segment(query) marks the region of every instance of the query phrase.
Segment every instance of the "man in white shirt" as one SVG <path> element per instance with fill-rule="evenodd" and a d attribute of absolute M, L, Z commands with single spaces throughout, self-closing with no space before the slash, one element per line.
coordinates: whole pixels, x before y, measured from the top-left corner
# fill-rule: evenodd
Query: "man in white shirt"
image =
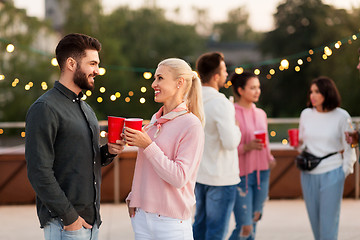
<path fill-rule="evenodd" d="M 235 112 L 233 104 L 226 98 L 224 94 L 220 93 L 219 89 L 224 86 L 226 79 L 228 75 L 223 55 L 217 52 L 212 52 L 201 55 L 198 59 L 196 65 L 203 87 L 203 99 L 205 115 L 205 143 L 203 157 L 200 165 L 195 189 L 196 201 L 196 208 L 195 221 L 193 227 L 194 240 L 207 239 L 216 240 L 222 240 L 226 235 L 230 217 L 234 204 L 237 191 L 236 185 L 240 182 L 237 147 L 240 142 L 241 134 L 239 128 L 235 122 Z"/>

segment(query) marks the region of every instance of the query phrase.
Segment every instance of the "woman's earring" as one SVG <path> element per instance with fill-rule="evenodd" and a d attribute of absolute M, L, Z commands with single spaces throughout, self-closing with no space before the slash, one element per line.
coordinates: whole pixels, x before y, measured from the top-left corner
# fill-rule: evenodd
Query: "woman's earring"
<path fill-rule="evenodd" d="M 181 86 L 177 86 L 178 90 L 180 87 Z"/>

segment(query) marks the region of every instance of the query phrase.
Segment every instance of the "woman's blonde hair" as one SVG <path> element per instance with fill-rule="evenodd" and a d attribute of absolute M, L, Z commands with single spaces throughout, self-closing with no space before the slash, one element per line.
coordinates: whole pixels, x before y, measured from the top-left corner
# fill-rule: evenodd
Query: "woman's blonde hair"
<path fill-rule="evenodd" d="M 174 75 L 175 79 L 183 78 L 185 84 L 184 99 L 189 109 L 194 115 L 198 117 L 204 127 L 204 113 L 202 99 L 202 93 L 201 82 L 197 74 L 193 72 L 189 64 L 183 60 L 178 58 L 170 58 L 162 61 L 158 64 L 158 67 L 162 65 L 169 67 Z"/>

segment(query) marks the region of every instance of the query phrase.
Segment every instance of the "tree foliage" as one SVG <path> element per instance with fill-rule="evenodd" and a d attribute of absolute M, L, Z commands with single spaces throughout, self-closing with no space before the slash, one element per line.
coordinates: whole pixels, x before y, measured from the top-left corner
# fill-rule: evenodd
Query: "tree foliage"
<path fill-rule="evenodd" d="M 354 103 L 360 101 L 359 88 L 350 87 L 358 85 L 358 71 L 356 70 L 357 46 L 346 43 L 338 50 L 334 49 L 334 42 L 358 32 L 359 23 L 360 21 L 358 11 L 354 10 L 350 13 L 342 9 L 337 9 L 332 6 L 324 4 L 321 0 L 288 0 L 278 6 L 277 11 L 274 16 L 276 26 L 273 31 L 266 33 L 261 45 L 263 53 L 279 58 L 301 52 L 307 51 L 311 49 L 315 50 L 317 47 L 329 45 L 333 49 L 333 53 L 326 61 L 322 57 L 321 49 L 315 54 L 310 56 L 312 61 L 309 64 L 306 57 L 302 58 L 304 63 L 299 72 L 293 71 L 296 64 L 297 58 L 290 61 L 290 69 L 282 72 L 278 68 L 279 65 L 269 66 L 274 68 L 278 72 L 272 79 L 264 81 L 263 86 L 262 103 L 270 116 L 275 117 L 280 117 L 299 116 L 302 109 L 306 107 L 307 95 L 310 83 L 314 78 L 324 75 L 331 77 L 336 82 L 343 99 L 343 107 L 347 109 L 352 115 L 360 115 L 360 110 Z M 264 68 L 263 71 L 268 71 L 268 68 Z"/>

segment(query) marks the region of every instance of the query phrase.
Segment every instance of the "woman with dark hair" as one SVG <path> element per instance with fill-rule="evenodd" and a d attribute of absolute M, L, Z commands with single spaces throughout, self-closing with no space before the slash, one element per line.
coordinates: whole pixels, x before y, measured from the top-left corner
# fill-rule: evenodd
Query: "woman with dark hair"
<path fill-rule="evenodd" d="M 320 77 L 313 80 L 311 84 L 308 99 L 308 107 L 302 111 L 300 118 L 299 130 L 300 148 L 318 157 L 322 157 L 332 153 L 336 153 L 322 160 L 314 169 L 307 171 L 301 171 L 301 182 L 303 195 L 315 240 L 324 239 L 333 240 L 338 238 L 338 232 L 340 209 L 343 192 L 345 178 L 353 172 L 353 165 L 356 160 L 355 151 L 346 142 L 344 133 L 350 130 L 351 124 L 351 117 L 344 109 L 339 108 L 341 99 L 335 83 L 329 77 Z"/>
<path fill-rule="evenodd" d="M 253 240 L 255 237 L 255 231 L 256 223 L 260 220 L 262 213 L 264 203 L 268 196 L 270 171 L 269 168 L 275 164 L 274 158 L 270 153 L 268 137 L 266 133 L 266 140 L 264 145 L 260 140 L 255 138 L 254 131 L 261 131 L 268 132 L 267 121 L 267 114 L 261 109 L 256 107 L 255 103 L 258 102 L 261 93 L 260 86 L 260 82 L 258 76 L 250 72 L 245 72 L 241 74 L 234 73 L 230 78 L 233 88 L 235 99 L 235 117 L 239 125 L 242 136 L 241 141 L 238 147 L 238 156 L 241 181 L 238 185 L 238 192 L 236 196 L 235 205 L 233 210 L 236 222 L 236 226 L 231 235 L 230 240 Z"/>

